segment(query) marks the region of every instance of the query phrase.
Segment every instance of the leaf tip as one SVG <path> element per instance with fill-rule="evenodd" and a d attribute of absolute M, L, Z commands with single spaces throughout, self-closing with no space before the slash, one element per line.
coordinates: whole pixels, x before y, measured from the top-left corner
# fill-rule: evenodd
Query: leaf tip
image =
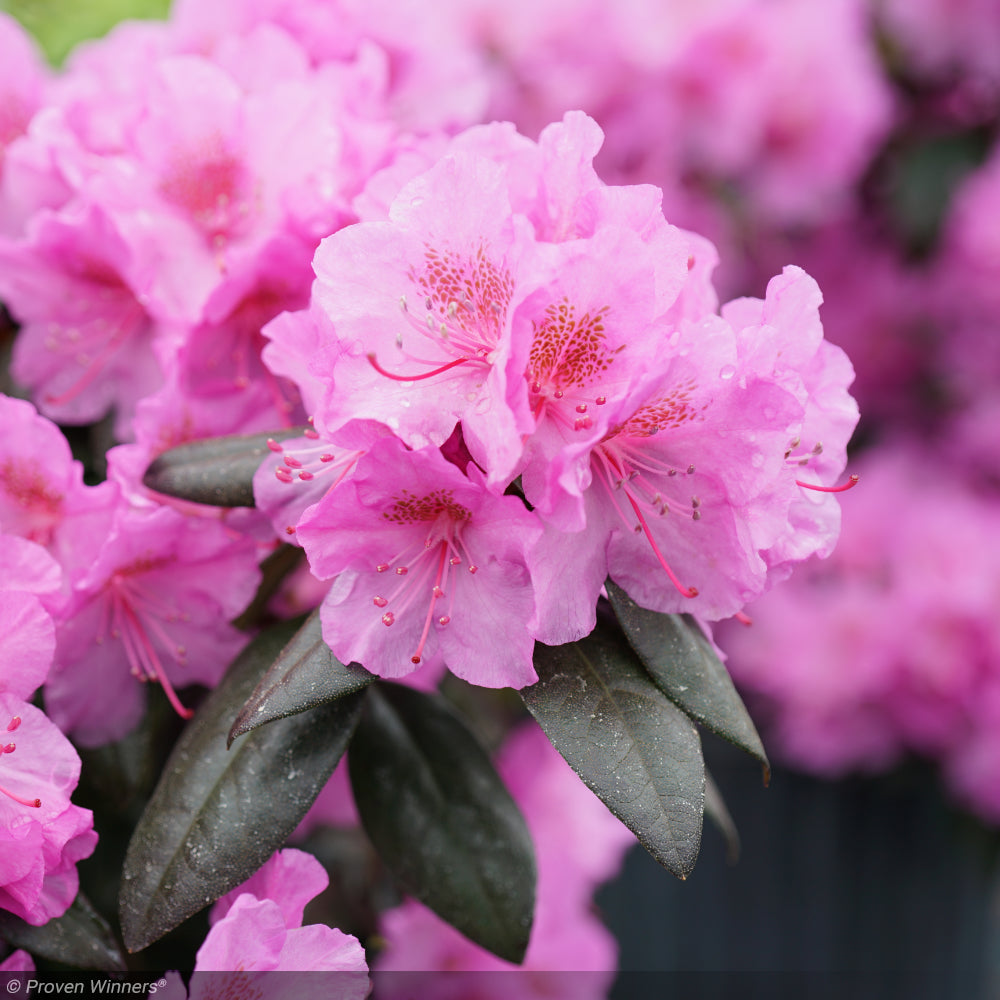
<path fill-rule="evenodd" d="M 764 787 L 768 788 L 770 784 L 772 772 L 769 763 L 765 762 L 762 765 L 762 778 Z"/>

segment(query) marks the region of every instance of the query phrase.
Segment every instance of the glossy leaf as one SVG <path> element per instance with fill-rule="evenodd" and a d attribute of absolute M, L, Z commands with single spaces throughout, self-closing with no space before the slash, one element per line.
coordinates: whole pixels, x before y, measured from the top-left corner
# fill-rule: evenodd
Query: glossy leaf
<path fill-rule="evenodd" d="M 181 735 L 132 838 L 125 859 L 119 909 L 127 949 L 140 950 L 249 877 L 285 841 L 316 798 L 343 753 L 356 723 L 363 696 L 360 692 L 272 724 L 250 734 L 227 750 L 227 738 L 232 722 L 262 676 L 297 629 L 295 623 L 287 623 L 262 633 L 237 657 L 220 686 L 210 694 Z"/>
<path fill-rule="evenodd" d="M 533 846 L 524 820 L 481 745 L 442 698 L 397 685 L 379 684 L 371 688 L 351 748 L 349 761 L 352 789 L 365 830 L 399 885 L 476 943 L 510 962 L 521 962 L 528 943 L 534 906 L 536 873 Z"/>
<path fill-rule="evenodd" d="M 125 961 L 111 928 L 82 894 L 78 894 L 66 913 L 40 927 L 29 924 L 9 912 L 0 911 L 0 936 L 12 946 L 25 949 L 38 957 L 78 968 L 108 971 L 121 971 L 126 969 Z"/>
<path fill-rule="evenodd" d="M 691 718 L 756 758 L 764 767 L 765 783 L 769 779 L 770 769 L 766 754 L 756 729 L 725 667 L 699 626 L 690 615 L 665 614 L 641 608 L 620 588 L 608 580 L 606 587 L 616 615 L 629 642 L 659 688 Z"/>
<path fill-rule="evenodd" d="M 268 437 L 278 441 L 301 436 L 305 428 L 297 428 L 259 434 L 228 436 L 189 442 L 161 453 L 148 467 L 142 480 L 148 489 L 192 502 L 225 507 L 255 507 L 252 483 L 254 475 L 269 451 L 267 444 Z"/>
<path fill-rule="evenodd" d="M 674 874 L 684 879 L 693 869 L 700 845 L 705 781 L 700 739 L 694 724 L 655 686 L 609 614 L 599 614 L 597 629 L 584 640 L 553 647 L 536 644 L 535 665 L 540 681 L 521 692 L 526 704 L 557 750 L 618 818 L 628 826 L 654 858 Z"/>
<path fill-rule="evenodd" d="M 254 730 L 271 721 L 300 713 L 360 690 L 375 680 L 375 676 L 357 664 L 345 665 L 335 658 L 322 638 L 319 610 L 313 612 L 281 652 L 244 705 L 230 731 L 228 738 L 230 745 L 238 737 Z"/>

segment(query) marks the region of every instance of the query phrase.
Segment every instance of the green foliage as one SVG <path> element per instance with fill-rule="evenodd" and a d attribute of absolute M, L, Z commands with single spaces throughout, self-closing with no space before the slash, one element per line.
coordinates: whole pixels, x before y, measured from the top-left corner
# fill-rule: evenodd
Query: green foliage
<path fill-rule="evenodd" d="M 0 936 L 13 947 L 26 949 L 38 957 L 83 969 L 118 971 L 126 969 L 125 961 L 110 926 L 94 909 L 81 892 L 64 915 L 51 920 L 41 927 L 32 926 L 9 912 L 0 910 Z"/>
<path fill-rule="evenodd" d="M 599 615 L 597 628 L 587 639 L 557 647 L 536 645 L 535 665 L 540 682 L 522 692 L 526 704 L 553 744 L 583 780 L 632 831 L 655 859 L 682 879 L 692 871 L 700 845 L 704 799 L 705 775 L 699 736 L 693 723 L 652 682 L 612 619 L 607 613 Z"/>
<path fill-rule="evenodd" d="M 58 65 L 78 41 L 103 36 L 118 22 L 125 19 L 161 19 L 167 16 L 171 0 L 87 0 L 86 4 L 73 0 L 0 0 L 0 9 L 16 17 L 34 36 L 51 63 Z"/>
<path fill-rule="evenodd" d="M 127 949 L 140 950 L 248 878 L 283 844 L 308 810 L 344 752 L 360 711 L 362 694 L 358 692 L 288 719 L 280 719 L 246 736 L 229 751 L 226 744 L 232 723 L 263 675 L 296 630 L 296 623 L 285 623 L 264 633 L 246 647 L 182 733 L 133 835 L 125 860 L 120 898 L 120 917 Z"/>
<path fill-rule="evenodd" d="M 629 642 L 656 685 L 692 719 L 744 750 L 760 762 L 764 770 L 765 782 L 769 779 L 770 767 L 758 733 L 725 667 L 701 629 L 690 615 L 661 614 L 640 607 L 609 580 L 606 587 L 617 618 Z"/>
<path fill-rule="evenodd" d="M 230 745 L 238 737 L 274 720 L 291 716 L 360 690 L 375 680 L 375 676 L 356 664 L 346 665 L 340 663 L 322 640 L 319 610 L 313 612 L 284 648 L 261 680 L 233 723 L 228 739 Z"/>
<path fill-rule="evenodd" d="M 146 487 L 157 492 L 198 503 L 228 507 L 255 507 L 252 484 L 254 475 L 264 458 L 269 454 L 268 439 L 279 441 L 301 436 L 305 427 L 250 435 L 237 435 L 190 442 L 161 453 L 147 468 L 143 481 Z"/>
<path fill-rule="evenodd" d="M 364 712 L 351 745 L 349 763 L 352 787 L 365 830 L 399 885 L 475 942 L 510 962 L 521 962 L 528 945 L 534 907 L 536 874 L 532 841 L 523 817 L 475 737 L 443 699 L 405 687 L 380 683 L 369 689 Z"/>

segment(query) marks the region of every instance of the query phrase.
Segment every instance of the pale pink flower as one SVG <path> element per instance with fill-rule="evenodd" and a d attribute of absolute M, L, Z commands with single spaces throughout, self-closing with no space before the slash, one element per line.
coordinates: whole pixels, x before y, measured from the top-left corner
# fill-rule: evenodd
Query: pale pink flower
<path fill-rule="evenodd" d="M 3 53 L 3 59 L 0 63 L 0 183 L 2 185 L 5 150 L 26 132 L 29 123 L 36 110 L 44 103 L 49 73 L 35 43 L 15 19 L 8 14 L 0 12 L 0 49 Z"/>
<path fill-rule="evenodd" d="M 734 614 L 794 560 L 830 547 L 837 534 L 839 507 L 825 491 L 844 467 L 846 443 L 858 415 L 846 388 L 853 374 L 842 352 L 823 341 L 818 317 L 819 291 L 799 269 L 791 268 L 770 283 L 767 300 L 743 300 L 695 320 L 686 316 L 662 335 L 656 364 L 627 394 L 604 394 L 603 371 L 588 365 L 585 391 L 606 401 L 594 411 L 594 427 L 579 427 L 576 440 L 539 467 L 529 466 L 522 477 L 529 501 L 540 502 L 550 527 L 530 556 L 540 606 L 533 626 L 541 640 L 556 644 L 580 637 L 592 629 L 597 595 L 608 573 L 643 606 L 666 612 L 689 611 L 712 620 Z M 579 530 L 583 516 L 588 545 L 565 532 Z"/>
<path fill-rule="evenodd" d="M 520 435 L 531 427 L 521 374 L 525 360 L 510 329 L 514 311 L 528 290 L 518 279 L 527 236 L 513 218 L 501 169 L 485 158 L 457 154 L 444 159 L 405 186 L 392 204 L 389 221 L 364 223 L 341 230 L 321 243 L 313 263 L 318 276 L 313 298 L 330 319 L 343 346 L 326 360 L 327 370 L 312 369 L 327 382 L 326 398 L 315 416 L 318 429 L 329 433 L 355 417 L 385 422 L 410 447 L 441 446 L 461 419 L 470 448 L 495 483 L 511 474 L 520 454 Z"/>
<path fill-rule="evenodd" d="M 470 464 L 467 477 L 434 450 L 407 451 L 397 439 L 387 438 L 373 444 L 350 477 L 309 510 L 296 531 L 317 577 L 334 579 L 322 606 L 323 638 L 342 662 L 358 662 L 376 674 L 395 678 L 413 672 L 419 663 L 444 661 L 452 672 L 479 685 L 520 687 L 537 679 L 532 663 L 533 637 L 526 626 L 534 610 L 534 596 L 525 561 L 525 551 L 539 531 L 534 518 L 517 498 L 496 495 L 487 489 L 482 472 Z"/>
<path fill-rule="evenodd" d="M 48 416 L 71 424 L 97 421 L 113 406 L 118 412 L 118 431 L 128 436 L 128 421 L 139 398 L 153 391 L 163 379 L 152 349 L 153 322 L 135 290 L 142 286 L 141 266 L 115 222 L 100 208 L 77 203 L 56 214 L 41 212 L 35 217 L 26 238 L 18 242 L 0 239 L 0 296 L 23 327 L 15 343 L 12 371 L 15 377 L 32 391 L 39 408 Z"/>

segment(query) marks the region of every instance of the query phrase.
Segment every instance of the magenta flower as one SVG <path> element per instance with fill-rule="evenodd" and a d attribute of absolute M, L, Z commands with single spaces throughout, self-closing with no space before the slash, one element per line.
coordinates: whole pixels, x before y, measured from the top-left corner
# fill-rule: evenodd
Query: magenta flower
<path fill-rule="evenodd" d="M 355 474 L 309 510 L 297 529 L 315 575 L 334 580 L 321 609 L 324 639 L 342 662 L 358 662 L 384 677 L 399 677 L 412 672 L 420 662 L 443 660 L 454 673 L 479 685 L 521 687 L 537 679 L 532 664 L 533 637 L 526 626 L 534 611 L 534 596 L 524 553 L 539 531 L 534 518 L 518 499 L 490 493 L 478 468 L 470 464 L 468 477 L 434 450 L 408 452 L 396 438 L 377 441 L 358 463 Z"/>
<path fill-rule="evenodd" d="M 185 718 L 191 714 L 176 695 L 175 686 L 216 683 L 245 638 L 228 623 L 248 604 L 259 579 L 255 542 L 235 536 L 220 522 L 204 518 L 186 518 L 170 508 L 134 509 L 123 505 L 93 567 L 79 582 L 57 624 L 57 652 L 46 690 L 46 702 L 53 719 L 85 745 L 96 745 L 122 737 L 139 721 L 145 700 L 139 684 L 127 682 L 127 676 L 159 683 L 174 707 Z M 116 698 L 109 701 L 105 693 L 113 687 Z"/>
<path fill-rule="evenodd" d="M 30 955 L 24 950 L 19 949 L 14 951 L 2 962 L 0 962 L 0 972 L 16 973 L 19 972 L 34 972 L 35 968 L 34 963 Z"/>
<path fill-rule="evenodd" d="M 79 886 L 75 863 L 91 855 L 97 840 L 91 812 L 71 804 L 69 797 L 79 780 L 80 760 L 70 743 L 40 710 L 10 693 L 0 692 L 0 725 L 7 741 L 0 749 L 0 873 L 0 906 L 36 926 L 64 913 L 76 895 Z"/>

